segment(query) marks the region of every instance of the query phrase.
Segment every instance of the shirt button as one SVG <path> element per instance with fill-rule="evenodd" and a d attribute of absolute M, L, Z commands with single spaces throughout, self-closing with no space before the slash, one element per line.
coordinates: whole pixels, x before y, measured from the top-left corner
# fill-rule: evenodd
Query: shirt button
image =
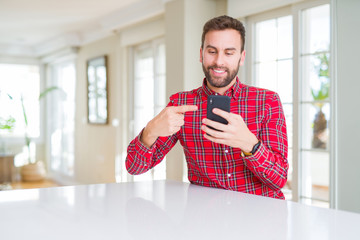
<path fill-rule="evenodd" d="M 228 153 L 228 150 L 226 148 L 225 153 Z"/>
<path fill-rule="evenodd" d="M 227 174 L 228 178 L 232 177 L 231 176 L 231 174 Z"/>
<path fill-rule="evenodd" d="M 151 151 L 147 152 L 151 154 L 152 152 Z"/>

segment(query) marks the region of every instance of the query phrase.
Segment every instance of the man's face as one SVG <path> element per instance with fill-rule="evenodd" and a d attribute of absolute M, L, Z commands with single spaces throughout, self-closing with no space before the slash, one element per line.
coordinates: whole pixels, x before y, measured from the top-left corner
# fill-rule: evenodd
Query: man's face
<path fill-rule="evenodd" d="M 225 30 L 216 30 L 210 31 L 205 35 L 204 46 L 200 50 L 200 62 L 202 63 L 202 67 L 207 80 L 210 85 L 217 88 L 222 88 L 227 86 L 231 83 L 234 82 L 240 66 L 244 64 L 243 63 L 245 58 L 245 51 L 241 52 L 241 37 L 239 32 L 230 28 Z"/>

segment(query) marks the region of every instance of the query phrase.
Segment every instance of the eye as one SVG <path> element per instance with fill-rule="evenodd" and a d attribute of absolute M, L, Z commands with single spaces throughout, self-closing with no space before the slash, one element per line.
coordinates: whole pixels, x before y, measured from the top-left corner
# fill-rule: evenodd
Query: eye
<path fill-rule="evenodd" d="M 226 52 L 225 54 L 229 56 L 234 55 L 234 53 L 232 52 Z"/>

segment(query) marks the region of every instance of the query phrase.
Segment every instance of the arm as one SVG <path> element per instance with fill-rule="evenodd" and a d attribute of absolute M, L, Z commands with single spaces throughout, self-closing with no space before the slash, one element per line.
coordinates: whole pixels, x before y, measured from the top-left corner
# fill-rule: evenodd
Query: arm
<path fill-rule="evenodd" d="M 214 113 L 220 115 L 229 121 L 228 125 L 221 124 L 204 118 L 202 129 L 211 136 L 205 134 L 204 137 L 212 141 L 230 146 L 235 148 L 239 148 L 245 152 L 250 152 L 255 144 L 260 140 L 261 144 L 254 154 L 243 158 L 244 162 L 248 169 L 254 173 L 262 182 L 270 188 L 277 191 L 283 187 L 287 180 L 288 163 L 287 160 L 287 139 L 284 113 L 278 95 L 274 94 L 272 98 L 267 102 L 265 114 L 261 129 L 259 129 L 259 139 L 250 131 L 240 115 L 226 112 L 218 109 L 214 109 Z M 215 131 L 205 126 L 207 125 L 211 126 L 222 131 L 222 132 Z"/>
<path fill-rule="evenodd" d="M 136 175 L 144 173 L 151 169 L 161 162 L 165 156 L 171 149 L 176 143 L 178 139 L 177 134 L 172 135 L 167 137 L 160 137 L 155 140 L 151 147 L 147 147 L 144 143 L 142 143 L 140 139 L 144 131 L 143 129 L 140 134 L 133 140 L 131 142 L 128 147 L 127 152 L 126 163 L 125 161 L 127 171 L 132 175 Z"/>
<path fill-rule="evenodd" d="M 261 143 L 259 148 L 254 155 L 248 156 L 244 158 L 245 164 L 261 181 L 274 190 L 280 190 L 285 184 L 287 180 L 287 174 L 289 166 L 287 159 L 288 147 L 285 118 L 280 100 L 277 94 L 275 94 L 270 102 L 269 102 L 266 116 L 259 132 L 259 136 Z"/>
<path fill-rule="evenodd" d="M 162 110 L 159 114 L 150 121 L 142 131 L 130 144 L 128 148 L 126 162 L 126 168 L 130 174 L 141 174 L 151 169 L 159 163 L 171 149 L 175 145 L 178 138 L 179 129 L 184 125 L 184 113 L 187 111 L 193 111 L 197 110 L 197 106 L 173 106 L 171 101 L 166 108 Z"/>

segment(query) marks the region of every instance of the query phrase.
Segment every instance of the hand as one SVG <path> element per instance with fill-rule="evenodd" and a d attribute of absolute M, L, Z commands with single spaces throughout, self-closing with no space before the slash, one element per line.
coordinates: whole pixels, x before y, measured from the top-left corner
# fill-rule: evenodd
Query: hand
<path fill-rule="evenodd" d="M 169 136 L 179 131 L 184 124 L 184 113 L 188 111 L 195 111 L 199 108 L 195 105 L 185 105 L 181 106 L 172 106 L 164 108 L 161 112 L 150 121 L 145 128 L 141 137 L 141 141 L 149 148 L 156 140 L 160 136 Z"/>
<path fill-rule="evenodd" d="M 259 141 L 256 137 L 248 128 L 246 124 L 241 116 L 237 114 L 229 113 L 220 109 L 213 109 L 213 113 L 218 115 L 222 117 L 228 121 L 227 125 L 210 120 L 205 118 L 202 122 L 203 124 L 201 128 L 205 133 L 204 137 L 209 140 L 220 144 L 224 144 L 231 147 L 239 148 L 246 152 L 251 152 L 254 145 Z M 220 131 L 213 130 L 205 125 L 210 126 Z"/>

